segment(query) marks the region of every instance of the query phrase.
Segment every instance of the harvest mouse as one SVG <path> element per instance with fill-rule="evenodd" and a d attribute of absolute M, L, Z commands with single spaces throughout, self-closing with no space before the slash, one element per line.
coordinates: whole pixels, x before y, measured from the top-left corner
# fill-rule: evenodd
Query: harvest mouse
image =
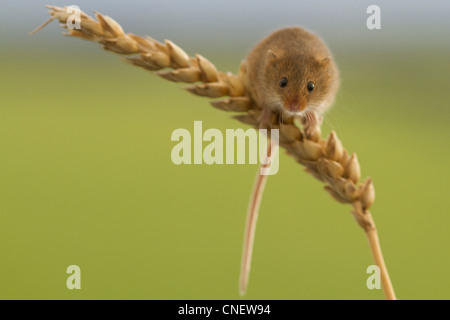
<path fill-rule="evenodd" d="M 268 36 L 255 46 L 248 56 L 245 67 L 248 78 L 245 82 L 251 97 L 262 109 L 259 121 L 260 128 L 270 129 L 275 121 L 281 123 L 293 117 L 298 118 L 302 121 L 306 134 L 310 134 L 316 126 L 321 124 L 323 114 L 333 103 L 339 84 L 338 71 L 330 52 L 324 42 L 317 36 L 299 27 L 292 27 L 278 30 Z M 245 293 L 248 282 L 258 210 L 267 176 L 262 175 L 259 170 L 257 177 L 250 199 L 247 215 L 247 222 L 244 237 L 244 245 L 241 268 L 240 287 L 241 294 Z M 268 157 L 277 144 L 268 149 Z"/>
<path fill-rule="evenodd" d="M 301 119 L 307 130 L 321 123 L 323 114 L 332 104 L 339 85 L 338 71 L 331 54 L 324 42 L 316 35 L 299 27 L 290 27 L 273 32 L 254 47 L 248 56 L 246 63 L 249 91 L 253 99 L 262 109 L 260 120 L 260 126 L 264 128 L 270 128 L 276 117 L 280 123 L 286 118 L 297 117 Z"/>

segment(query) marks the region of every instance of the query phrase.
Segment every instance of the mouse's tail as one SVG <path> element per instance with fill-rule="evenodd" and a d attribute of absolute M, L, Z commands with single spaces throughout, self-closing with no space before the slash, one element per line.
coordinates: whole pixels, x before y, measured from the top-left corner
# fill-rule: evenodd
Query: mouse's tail
<path fill-rule="evenodd" d="M 255 183 L 251 195 L 247 213 L 247 218 L 244 236 L 244 240 L 242 258 L 240 275 L 239 290 L 241 295 L 245 294 L 248 284 L 251 265 L 252 252 L 253 250 L 255 234 L 258 213 L 265 185 L 268 175 L 263 173 L 267 173 L 268 164 L 272 154 L 276 153 L 276 148 L 278 148 L 278 143 L 270 142 L 265 160 L 258 169 Z"/>

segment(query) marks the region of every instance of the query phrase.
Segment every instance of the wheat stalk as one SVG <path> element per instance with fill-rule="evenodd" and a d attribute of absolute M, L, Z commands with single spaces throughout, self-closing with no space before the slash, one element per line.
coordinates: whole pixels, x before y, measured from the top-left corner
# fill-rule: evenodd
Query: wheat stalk
<path fill-rule="evenodd" d="M 220 72 L 216 68 L 210 61 L 198 54 L 191 58 L 179 47 L 168 39 L 161 43 L 149 37 L 142 37 L 124 32 L 121 26 L 113 19 L 96 12 L 97 21 L 80 11 L 80 29 L 68 29 L 67 35 L 97 42 L 103 45 L 104 49 L 125 55 L 134 55 L 124 59 L 135 65 L 156 73 L 163 78 L 171 81 L 190 83 L 185 89 L 196 95 L 214 98 L 228 96 L 228 98 L 210 102 L 214 107 L 226 111 L 240 112 L 234 118 L 243 123 L 259 128 L 259 116 L 262 108 L 255 104 L 248 95 L 248 79 L 246 75 L 245 62 L 243 61 L 238 75 Z M 373 183 L 370 177 L 360 183 L 360 167 L 356 154 L 349 155 L 333 130 L 326 139 L 321 138 L 320 126 L 306 131 L 291 119 L 281 124 L 274 122 L 272 127 L 279 130 L 279 145 L 298 162 L 304 166 L 307 172 L 326 184 L 324 188 L 336 201 L 353 205 L 352 214 L 357 223 L 364 229 L 376 264 L 380 269 L 382 286 L 387 299 L 396 299 L 382 254 L 375 224 L 369 210 L 375 199 L 375 193 Z M 67 30 L 67 21 L 71 15 L 67 11 L 67 7 L 63 8 L 52 6 L 47 6 L 52 17 L 34 32 L 39 30 L 52 20 L 57 19 Z"/>

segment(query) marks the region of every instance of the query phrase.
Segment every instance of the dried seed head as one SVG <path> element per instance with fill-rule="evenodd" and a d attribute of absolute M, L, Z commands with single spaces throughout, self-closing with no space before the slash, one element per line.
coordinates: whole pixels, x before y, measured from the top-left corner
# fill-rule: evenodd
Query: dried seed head
<path fill-rule="evenodd" d="M 186 68 L 171 70 L 166 70 L 157 72 L 157 74 L 165 79 L 175 82 L 180 82 L 193 83 L 199 81 L 200 81 L 201 75 L 201 74 L 200 70 L 196 67 Z"/>
<path fill-rule="evenodd" d="M 189 61 L 189 57 L 185 51 L 171 41 L 169 40 L 165 40 L 165 43 L 169 50 L 170 56 L 174 64 L 174 67 L 181 68 L 185 68 L 189 66 L 190 65 Z"/>
<path fill-rule="evenodd" d="M 335 161 L 323 159 L 326 166 L 328 173 L 331 176 L 329 177 L 336 178 L 342 176 L 343 172 L 344 174 L 344 169 L 339 163 Z"/>
<path fill-rule="evenodd" d="M 226 81 L 228 85 L 229 89 L 229 92 L 230 96 L 235 97 L 241 96 L 245 94 L 245 90 L 243 85 L 239 77 L 230 73 L 226 73 Z"/>
<path fill-rule="evenodd" d="M 366 180 L 362 186 L 361 191 L 361 201 L 363 208 L 364 212 L 370 208 L 373 203 L 375 199 L 375 192 L 372 179 L 370 177 L 366 179 Z"/>
<path fill-rule="evenodd" d="M 347 197 L 352 200 L 352 201 L 357 199 L 359 194 L 358 192 L 358 188 L 356 186 L 351 180 L 347 180 L 347 181 L 344 188 L 344 192 Z"/>
<path fill-rule="evenodd" d="M 360 177 L 360 166 L 357 157 L 355 153 L 353 153 L 348 161 L 346 168 L 346 176 L 350 179 L 355 183 L 357 183 L 359 181 Z"/>
<path fill-rule="evenodd" d="M 95 38 L 84 33 L 78 30 L 74 29 L 70 30 L 67 31 L 69 32 L 63 34 L 67 36 L 72 36 L 77 37 L 82 39 L 91 41 L 95 40 Z"/>
<path fill-rule="evenodd" d="M 219 82 L 215 82 L 213 83 L 201 84 L 188 86 L 184 88 L 194 94 L 207 97 L 214 98 L 220 97 L 228 95 L 228 87 L 223 83 Z"/>
<path fill-rule="evenodd" d="M 299 141 L 295 140 L 292 144 L 290 144 L 288 151 L 298 159 L 298 160 L 307 159 L 307 155 L 303 147 L 303 144 Z"/>
<path fill-rule="evenodd" d="M 204 76 L 205 82 L 217 82 L 218 80 L 218 72 L 215 66 L 208 60 L 202 56 L 198 54 L 196 55 L 197 63 L 201 71 Z"/>
<path fill-rule="evenodd" d="M 137 43 L 131 38 L 127 36 L 124 36 L 113 39 L 105 39 L 98 41 L 103 44 L 105 49 L 113 51 L 120 54 L 131 54 L 138 53 L 139 51 L 139 47 Z"/>
<path fill-rule="evenodd" d="M 179 47 L 172 42 L 167 40 L 163 44 L 149 37 L 144 38 L 133 34 L 125 34 L 121 26 L 112 18 L 96 13 L 98 22 L 81 12 L 81 30 L 68 30 L 69 35 L 100 42 L 106 49 L 123 54 L 139 54 L 139 56 L 124 59 L 127 61 L 143 68 L 154 71 L 166 68 L 173 69 L 157 72 L 162 77 L 171 81 L 180 81 L 190 83 L 200 81 L 204 83 L 191 85 L 185 88 L 191 93 L 212 98 L 228 96 L 232 98 L 210 102 L 215 107 L 222 110 L 245 113 L 234 117 L 239 121 L 258 128 L 261 124 L 259 120 L 262 108 L 254 103 L 249 93 L 249 83 L 246 62 L 242 60 L 238 76 L 219 72 L 213 64 L 201 55 L 191 58 Z M 307 128 L 306 137 L 299 128 L 299 124 L 288 118 L 283 124 L 272 123 L 272 128 L 280 128 L 280 144 L 300 163 L 305 166 L 307 171 L 320 180 L 330 184 L 324 188 L 338 201 L 345 203 L 353 202 L 360 220 L 368 225 L 362 217 L 364 213 L 373 203 L 375 196 L 373 184 L 370 178 L 357 188 L 356 184 L 360 177 L 360 169 L 356 154 L 349 156 L 334 131 L 330 133 L 326 141 L 321 138 L 321 131 L 319 126 Z M 51 16 L 65 24 L 71 15 L 63 8 L 48 6 Z M 51 19 L 36 30 L 39 30 L 53 19 Z"/>
<path fill-rule="evenodd" d="M 150 41 L 150 40 L 137 35 L 131 34 L 129 32 L 128 36 L 138 43 L 139 47 L 139 51 L 142 53 L 143 52 L 149 52 L 156 51 L 156 47 L 153 41 Z"/>
<path fill-rule="evenodd" d="M 101 37 L 104 35 L 104 31 L 100 23 L 96 21 L 89 17 L 85 19 L 82 19 L 82 22 L 80 23 L 81 31 L 86 34 L 95 37 Z"/>
<path fill-rule="evenodd" d="M 133 64 L 133 65 L 141 67 L 147 70 L 154 71 L 162 69 L 157 65 L 150 61 L 146 60 L 141 57 L 136 57 L 128 58 L 128 57 L 124 59 L 126 61 Z"/>
<path fill-rule="evenodd" d="M 67 12 L 67 6 L 63 8 L 60 7 L 47 5 L 46 8 L 50 9 L 49 14 L 51 15 L 61 23 L 66 23 L 68 19 L 72 14 Z"/>
<path fill-rule="evenodd" d="M 311 168 L 306 167 L 305 170 L 306 172 L 310 174 L 314 177 L 320 181 L 325 182 L 325 181 L 321 175 L 317 170 L 318 169 L 314 170 L 309 169 Z M 299 162 L 299 163 L 303 165 L 303 163 Z"/>
<path fill-rule="evenodd" d="M 233 118 L 245 124 L 247 124 L 253 126 L 257 126 L 258 124 L 258 122 L 254 117 L 247 114 L 242 114 L 244 115 L 239 115 L 233 116 Z"/>
<path fill-rule="evenodd" d="M 166 53 L 159 51 L 157 52 L 148 53 L 140 55 L 144 58 L 144 59 L 160 67 L 160 69 L 162 68 L 169 67 L 170 65 L 170 58 Z"/>
<path fill-rule="evenodd" d="M 331 177 L 328 172 L 326 167 L 325 160 L 327 160 L 322 158 L 317 161 L 317 167 L 318 171 L 325 181 L 328 181 L 330 184 L 331 182 Z"/>
<path fill-rule="evenodd" d="M 331 187 L 343 198 L 347 200 L 347 202 L 350 202 L 351 200 L 346 194 L 346 190 L 347 180 L 341 177 L 336 177 L 338 178 L 333 178 L 330 184 Z"/>
<path fill-rule="evenodd" d="M 344 204 L 347 204 L 348 202 L 347 200 L 339 195 L 339 193 L 338 193 L 329 186 L 324 186 L 324 189 L 337 201 Z"/>
<path fill-rule="evenodd" d="M 245 112 L 249 110 L 251 105 L 250 106 L 250 101 L 248 98 L 244 97 L 235 97 L 237 98 L 232 98 L 221 100 L 212 101 L 211 104 L 212 105 L 216 108 L 226 111 L 241 112 Z"/>
<path fill-rule="evenodd" d="M 250 99 L 246 97 L 235 97 L 228 99 L 229 103 L 228 108 L 231 110 L 229 111 L 243 112 L 248 111 L 251 107 L 252 105 Z"/>
<path fill-rule="evenodd" d="M 149 36 L 145 36 L 145 39 L 155 47 L 155 51 L 160 52 L 166 53 L 168 55 L 170 54 L 169 50 L 167 46 L 154 39 Z"/>
<path fill-rule="evenodd" d="M 348 167 L 347 166 L 347 165 L 349 158 L 347 151 L 344 148 L 341 159 L 339 161 L 344 168 Z"/>
<path fill-rule="evenodd" d="M 326 154 L 327 158 L 331 160 L 338 161 L 340 160 L 343 154 L 344 150 L 340 141 L 337 137 L 336 132 L 332 131 L 329 136 L 326 143 Z"/>
<path fill-rule="evenodd" d="M 300 140 L 302 135 L 301 134 L 300 130 L 295 125 L 287 124 L 280 124 L 280 138 L 284 139 L 287 142 L 293 142 L 297 140 Z"/>
<path fill-rule="evenodd" d="M 323 156 L 323 151 L 321 145 L 313 141 L 306 139 L 304 139 L 302 144 L 306 155 L 307 155 L 307 160 L 316 160 Z"/>
<path fill-rule="evenodd" d="M 229 99 L 225 99 L 223 100 L 219 100 L 211 101 L 210 104 L 214 107 L 221 110 L 226 111 L 232 111 L 229 108 Z"/>
<path fill-rule="evenodd" d="M 115 20 L 108 16 L 104 16 L 96 11 L 96 16 L 104 31 L 104 36 L 113 38 L 114 37 L 120 37 L 125 35 L 124 31 L 120 25 Z"/>

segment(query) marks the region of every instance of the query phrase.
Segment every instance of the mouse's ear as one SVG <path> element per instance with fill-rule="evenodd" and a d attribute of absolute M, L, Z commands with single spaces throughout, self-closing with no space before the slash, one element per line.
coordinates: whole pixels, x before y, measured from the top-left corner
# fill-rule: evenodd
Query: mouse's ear
<path fill-rule="evenodd" d="M 331 61 L 331 56 L 326 56 L 328 57 L 322 58 L 320 59 L 320 63 L 323 65 L 328 65 Z"/>
<path fill-rule="evenodd" d="M 273 61 L 278 59 L 279 58 L 278 54 L 277 54 L 273 51 L 270 49 L 267 52 L 267 61 Z"/>

